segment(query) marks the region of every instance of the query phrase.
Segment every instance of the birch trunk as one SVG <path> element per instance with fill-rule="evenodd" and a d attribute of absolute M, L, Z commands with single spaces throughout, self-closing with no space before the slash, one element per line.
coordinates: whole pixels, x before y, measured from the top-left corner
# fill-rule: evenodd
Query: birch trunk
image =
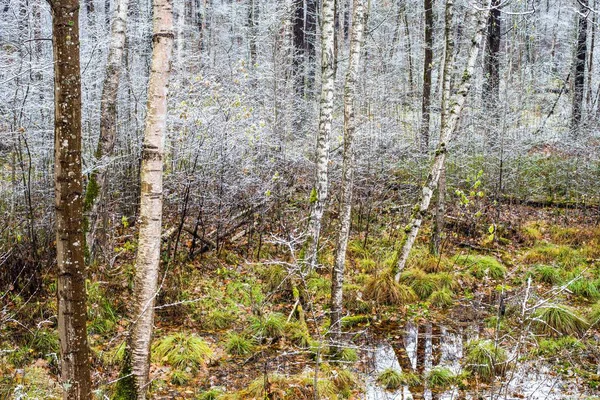
<path fill-rule="evenodd" d="M 106 196 L 107 184 L 107 173 L 116 140 L 117 112 L 116 107 L 123 55 L 125 50 L 126 30 L 126 22 L 128 10 L 128 0 L 117 0 L 114 19 L 111 28 L 111 38 L 106 69 L 106 74 L 103 85 L 101 101 L 100 120 L 100 134 L 95 155 L 99 165 L 95 171 L 91 174 L 86 191 L 85 208 L 88 213 L 88 227 L 86 235 L 86 244 L 92 258 L 96 239 L 96 231 L 100 224 L 103 230 L 106 217 L 100 213 Z"/>
<path fill-rule="evenodd" d="M 331 306 L 331 321 L 330 326 L 332 343 L 335 349 L 341 340 L 341 329 L 343 286 L 346 252 L 351 222 L 352 198 L 354 174 L 354 136 L 357 124 L 355 117 L 355 99 L 356 85 L 359 69 L 364 27 L 364 0 L 353 0 L 353 15 L 349 62 L 346 77 L 344 93 L 344 134 L 340 213 L 340 225 L 336 249 L 335 264 L 332 273 Z"/>
<path fill-rule="evenodd" d="M 86 304 L 85 281 L 81 155 L 81 86 L 79 42 L 79 2 L 75 0 L 55 0 L 50 3 L 52 14 L 55 98 L 54 143 L 55 169 L 54 175 L 55 185 L 57 273 L 58 328 L 60 341 L 61 369 L 61 380 L 64 399 L 91 399 L 91 385 L 86 325 Z"/>
<path fill-rule="evenodd" d="M 448 116 L 441 131 L 439 143 L 437 147 L 432 165 L 426 182 L 422 190 L 422 197 L 414 207 L 410 222 L 405 228 L 405 238 L 398 251 L 395 269 L 395 280 L 398 282 L 421 226 L 423 218 L 428 209 L 434 191 L 438 184 L 439 178 L 444 165 L 448 146 L 457 127 L 469 91 L 477 57 L 482 39 L 485 19 L 478 16 L 478 12 L 474 11 L 473 18 L 476 22 L 476 31 L 470 47 L 467 64 L 463 74 L 456 94 L 451 97 Z"/>
<path fill-rule="evenodd" d="M 453 0 L 446 1 L 445 18 L 445 52 L 442 70 L 442 90 L 441 113 L 440 136 L 448 116 L 448 109 L 451 90 L 451 74 L 454 63 L 454 37 L 452 29 L 453 19 Z M 445 166 L 443 166 L 440 175 L 438 185 L 438 199 L 431 243 L 431 253 L 435 255 L 439 255 L 441 246 L 441 238 L 444 227 L 445 201 L 446 189 L 446 181 L 445 177 L 446 173 Z"/>
<path fill-rule="evenodd" d="M 316 152 L 316 187 L 312 190 L 310 199 L 311 207 L 308 254 L 307 261 L 312 269 L 317 262 L 318 245 L 325 205 L 328 193 L 328 165 L 333 113 L 334 67 L 334 0 L 323 0 L 322 7 L 322 20 L 321 39 L 322 51 L 321 60 L 322 78 L 320 100 L 320 107 L 319 126 L 317 135 Z"/>
<path fill-rule="evenodd" d="M 134 281 L 133 323 L 129 340 L 131 371 L 133 375 L 136 398 L 141 400 L 145 399 L 148 384 L 150 349 L 153 327 L 155 297 L 157 293 L 161 237 L 163 176 L 163 143 L 166 130 L 167 108 L 167 97 L 170 69 L 170 62 L 174 38 L 172 0 L 153 0 L 153 49 L 149 81 L 147 114 L 142 155 L 141 176 L 141 191 L 139 229 L 139 241 Z"/>

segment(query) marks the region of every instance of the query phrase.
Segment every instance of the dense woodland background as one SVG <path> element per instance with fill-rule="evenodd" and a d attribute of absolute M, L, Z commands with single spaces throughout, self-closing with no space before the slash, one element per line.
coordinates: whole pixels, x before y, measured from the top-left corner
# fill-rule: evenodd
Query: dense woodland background
<path fill-rule="evenodd" d="M 454 2 L 454 19 L 446 18 L 447 0 L 336 0 L 334 5 L 333 110 L 327 166 L 329 188 L 315 269 L 305 265 L 311 210 L 316 194 L 317 137 L 321 109 L 323 4 L 316 0 L 172 0 L 174 25 L 163 162 L 162 248 L 149 388 L 151 398 L 374 398 L 373 380 L 387 388 L 411 387 L 414 397 L 439 398 L 450 389 L 455 396 L 475 396 L 528 395 L 555 399 L 598 394 L 600 356 L 597 347 L 600 289 L 599 246 L 600 160 L 600 79 L 596 41 L 599 7 L 594 0 Z M 0 398 L 60 398 L 56 295 L 54 105 L 55 82 L 51 4 L 40 0 L 2 0 L 0 7 L 0 343 Z M 128 0 L 84 0 L 79 3 L 81 94 L 81 149 L 84 229 L 95 228 L 93 246 L 85 246 L 88 329 L 94 395 L 100 398 L 131 398 L 117 387 L 123 376 L 123 351 L 131 323 L 139 223 L 142 155 L 153 47 L 152 1 L 130 1 L 121 25 L 113 23 Z M 344 301 L 344 347 L 335 342 L 328 357 L 331 274 L 340 227 L 344 152 L 344 97 L 353 28 L 352 18 L 357 2 L 365 6 L 364 29 L 355 92 L 355 169 Z M 442 210 L 435 196 L 405 271 L 394 271 L 398 255 L 439 147 L 442 128 L 445 49 L 450 38 L 454 43 L 448 78 L 452 102 L 466 77 L 472 83 L 456 131 L 448 142 Z M 115 146 L 107 156 L 100 144 L 101 99 L 115 68 L 119 70 L 114 108 Z M 465 337 L 464 368 L 444 370 L 446 381 L 431 380 L 446 366 L 436 351 L 443 329 Z M 394 347 L 403 371 L 395 387 L 372 364 L 373 350 L 382 340 Z M 511 383 L 515 374 L 526 377 L 544 364 L 558 384 L 541 386 L 534 395 Z M 484 22 L 483 38 L 472 75 L 464 72 L 477 33 L 476 18 Z M 416 367 L 405 359 L 407 322 L 417 326 Z M 535 330 L 544 313 L 558 310 L 576 318 L 569 329 L 545 321 Z M 120 25 L 124 32 L 123 58 L 115 65 L 106 60 Z M 430 253 L 430 237 L 440 219 L 445 222 L 440 245 Z M 94 190 L 98 171 L 106 171 L 106 184 L 99 193 Z M 492 352 L 481 361 L 468 360 L 474 348 Z M 394 272 L 402 273 L 400 284 L 391 282 Z M 185 354 L 184 361 L 170 359 L 173 353 Z"/>

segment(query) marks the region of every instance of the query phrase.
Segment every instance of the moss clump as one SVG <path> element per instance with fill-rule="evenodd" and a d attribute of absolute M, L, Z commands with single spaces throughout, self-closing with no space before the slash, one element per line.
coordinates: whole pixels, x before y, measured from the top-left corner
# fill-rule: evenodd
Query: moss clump
<path fill-rule="evenodd" d="M 476 340 L 467 343 L 465 360 L 466 366 L 466 370 L 476 375 L 483 381 L 490 381 L 496 376 L 503 375 L 506 369 L 507 356 L 506 351 L 489 340 Z"/>
<path fill-rule="evenodd" d="M 381 305 L 395 305 L 411 303 L 417 300 L 417 296 L 411 287 L 395 282 L 394 277 L 391 272 L 388 271 L 369 280 L 366 285 L 364 291 L 365 298 Z"/>
<path fill-rule="evenodd" d="M 254 348 L 254 344 L 252 339 L 248 338 L 244 335 L 231 332 L 227 335 L 227 337 L 225 344 L 225 349 L 229 354 L 234 355 L 247 355 L 251 353 Z"/>
<path fill-rule="evenodd" d="M 365 324 L 370 322 L 371 318 L 370 316 L 366 315 L 356 315 L 352 316 L 346 316 L 341 319 L 342 328 L 343 327 L 348 328 L 361 324 Z"/>
<path fill-rule="evenodd" d="M 532 244 L 539 241 L 543 238 L 542 229 L 542 225 L 537 221 L 529 222 L 521 227 L 521 234 L 527 243 Z"/>
<path fill-rule="evenodd" d="M 394 391 L 398 389 L 405 384 L 404 383 L 401 372 L 396 370 L 392 368 L 388 368 L 383 371 L 378 375 L 377 380 L 378 383 L 387 390 Z"/>
<path fill-rule="evenodd" d="M 448 289 L 440 289 L 442 290 L 437 290 L 432 293 L 428 299 L 431 304 L 437 307 L 442 308 L 450 307 L 453 303 L 453 293 Z"/>
<path fill-rule="evenodd" d="M 310 334 L 306 326 L 298 321 L 294 321 L 286 324 L 285 329 L 285 334 L 288 339 L 295 345 L 301 348 L 305 349 L 309 347 L 312 339 Z"/>
<path fill-rule="evenodd" d="M 200 366 L 204 365 L 213 354 L 213 352 L 205 341 L 197 335 L 185 332 L 180 332 L 160 338 L 152 348 L 152 353 L 153 359 L 157 362 L 165 362 L 176 369 L 183 370 L 188 368 L 192 371 L 198 370 Z"/>
<path fill-rule="evenodd" d="M 578 335 L 584 332 L 589 326 L 588 322 L 580 316 L 573 310 L 567 306 L 555 304 L 549 304 L 536 310 L 533 315 L 532 324 L 538 332 L 552 336 L 559 335 Z"/>

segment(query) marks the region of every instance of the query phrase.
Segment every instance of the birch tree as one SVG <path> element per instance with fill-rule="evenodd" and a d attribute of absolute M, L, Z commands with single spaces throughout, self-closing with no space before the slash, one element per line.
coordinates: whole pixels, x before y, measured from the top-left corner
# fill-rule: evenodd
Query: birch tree
<path fill-rule="evenodd" d="M 147 113 L 142 154 L 141 177 L 141 190 L 138 251 L 135 264 L 133 318 L 129 341 L 131 370 L 134 380 L 134 388 L 137 399 L 145 399 L 149 381 L 150 350 L 153 328 L 155 298 L 157 294 L 161 238 L 163 187 L 163 146 L 166 129 L 168 84 L 169 80 L 171 55 L 174 41 L 172 0 L 153 0 L 153 48 L 149 83 Z"/>
<path fill-rule="evenodd" d="M 431 167 L 419 201 L 413 208 L 409 223 L 404 229 L 405 236 L 398 250 L 395 268 L 395 280 L 398 282 L 421 226 L 424 217 L 427 212 L 434 191 L 437 186 L 447 153 L 448 147 L 456 129 L 470 89 L 476 62 L 483 35 L 485 19 L 480 16 L 484 13 L 475 10 L 472 15 L 475 27 L 475 35 L 471 43 L 467 63 L 456 93 L 450 99 L 448 115 L 442 128 L 439 141 Z"/>
<path fill-rule="evenodd" d="M 111 38 L 101 99 L 100 122 L 100 134 L 95 155 L 98 165 L 97 169 L 91 174 L 86 191 L 85 207 L 88 212 L 88 227 L 86 235 L 86 244 L 91 256 L 93 256 L 97 228 L 100 223 L 104 228 L 105 215 L 100 215 L 106 196 L 107 184 L 107 172 L 115 145 L 117 126 L 117 99 L 123 56 L 125 48 L 126 30 L 126 24 L 128 9 L 128 0 L 117 0 L 114 17 L 111 28 Z"/>
<path fill-rule="evenodd" d="M 454 38 L 452 30 L 453 18 L 453 0 L 447 0 L 445 10 L 445 30 L 444 28 L 445 44 L 444 57 L 442 71 L 442 90 L 440 136 L 445 125 L 448 114 L 449 100 L 451 92 L 451 74 L 454 61 Z M 437 207 L 433 224 L 433 230 L 431 244 L 431 253 L 435 255 L 439 255 L 441 246 L 441 238 L 444 227 L 445 201 L 446 191 L 446 169 L 444 164 L 441 169 L 438 185 L 438 196 Z"/>
<path fill-rule="evenodd" d="M 58 326 L 60 342 L 61 370 L 61 377 L 64 399 L 91 399 L 91 385 L 86 324 L 86 304 L 84 250 L 82 180 L 81 159 L 81 85 L 79 39 L 79 2 L 75 0 L 54 0 L 49 2 L 52 13 L 55 112 L 54 127 L 54 169 L 56 227 Z"/>
<path fill-rule="evenodd" d="M 328 193 L 328 166 L 329 160 L 330 138 L 332 128 L 333 110 L 334 76 L 334 0 L 323 0 L 322 5 L 321 52 L 321 77 L 320 111 L 316 145 L 316 163 L 315 186 L 312 190 L 310 198 L 311 206 L 310 223 L 307 261 L 312 269 L 317 263 L 318 246 L 324 211 Z"/>
<path fill-rule="evenodd" d="M 334 347 L 340 342 L 341 334 L 342 305 L 344 273 L 347 247 L 351 223 L 352 201 L 355 162 L 354 137 L 357 125 L 355 114 L 355 98 L 357 78 L 359 73 L 361 49 L 364 27 L 364 0 L 353 0 L 353 17 L 349 61 L 345 79 L 344 96 L 344 131 L 342 175 L 340 209 L 340 224 L 337 241 L 335 263 L 332 273 L 331 304 L 331 321 L 330 325 L 332 342 Z"/>

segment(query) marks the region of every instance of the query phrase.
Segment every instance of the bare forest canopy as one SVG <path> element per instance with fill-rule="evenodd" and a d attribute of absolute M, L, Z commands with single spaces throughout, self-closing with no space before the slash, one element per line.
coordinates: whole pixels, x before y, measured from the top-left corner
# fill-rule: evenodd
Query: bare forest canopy
<path fill-rule="evenodd" d="M 0 0 L 0 377 L 0 398 L 131 399 L 158 398 L 237 399 L 391 398 L 401 392 L 429 399 L 482 395 L 559 399 L 596 394 L 600 384 L 600 354 L 597 349 L 600 290 L 600 63 L 597 51 L 600 2 L 589 0 Z"/>

